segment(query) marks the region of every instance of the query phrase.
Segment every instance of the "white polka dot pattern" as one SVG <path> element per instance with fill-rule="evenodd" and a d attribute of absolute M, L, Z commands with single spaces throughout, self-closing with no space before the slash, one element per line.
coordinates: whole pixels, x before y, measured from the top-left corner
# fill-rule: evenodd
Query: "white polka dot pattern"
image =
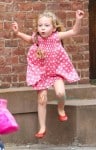
<path fill-rule="evenodd" d="M 62 46 L 61 42 L 58 37 L 58 32 L 54 33 L 49 37 L 47 38 L 43 38 L 39 36 L 38 37 L 38 42 L 39 48 L 43 51 L 45 55 L 43 59 L 42 57 L 41 59 L 36 57 L 36 52 L 38 48 L 35 44 L 30 47 L 27 58 L 28 63 L 27 70 L 27 77 L 26 75 L 27 84 L 32 86 L 33 88 L 38 90 L 48 88 L 54 84 L 55 80 L 61 78 L 71 83 L 71 82 L 75 82 L 79 80 L 81 80 L 80 79 L 71 61 L 68 56 L 68 55 L 65 50 Z"/>

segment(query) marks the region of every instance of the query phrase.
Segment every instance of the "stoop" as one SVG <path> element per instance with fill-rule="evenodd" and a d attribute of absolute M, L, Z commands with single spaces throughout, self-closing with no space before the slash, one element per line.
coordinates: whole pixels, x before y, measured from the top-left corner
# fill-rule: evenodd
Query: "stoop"
<path fill-rule="evenodd" d="M 96 146 L 96 99 L 92 100 L 92 99 L 90 100 L 67 100 L 66 103 L 65 109 L 69 119 L 65 122 L 60 122 L 58 119 L 57 109 L 57 105 L 56 102 L 51 102 L 48 104 L 47 121 L 47 133 L 44 139 L 39 140 L 39 143 L 43 143 L 58 144 L 70 145 L 81 146 Z"/>
<path fill-rule="evenodd" d="M 47 131 L 46 135 L 44 139 L 38 140 L 34 137 L 34 135 L 38 130 L 38 126 L 37 105 L 37 95 L 35 91 L 30 88 L 26 87 L 18 88 L 0 89 L 0 98 L 4 98 L 8 100 L 8 109 L 12 112 L 16 119 L 21 129 L 17 132 L 9 135 L 6 135 L 2 136 L 2 140 L 3 139 L 5 143 L 26 144 L 31 143 L 31 144 L 42 143 L 56 144 L 73 145 L 81 145 L 96 146 L 96 118 L 95 120 L 96 112 L 96 86 L 92 85 L 68 85 L 70 86 L 66 86 L 66 91 L 67 95 L 66 106 L 65 105 L 66 112 L 69 118 L 67 122 L 59 122 L 58 118 L 57 109 L 57 104 L 52 100 L 56 100 L 56 98 L 55 94 L 52 89 L 49 90 L 48 95 L 48 100 L 49 100 L 47 108 Z"/>

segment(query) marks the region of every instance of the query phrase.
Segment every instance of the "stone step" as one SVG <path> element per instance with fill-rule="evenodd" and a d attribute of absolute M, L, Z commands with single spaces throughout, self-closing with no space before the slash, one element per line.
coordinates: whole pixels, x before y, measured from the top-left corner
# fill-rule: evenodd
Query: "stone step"
<path fill-rule="evenodd" d="M 47 134 L 45 138 L 46 139 L 43 139 L 39 140 L 39 143 L 43 143 L 56 144 L 73 145 L 86 146 L 96 146 L 96 108 L 96 99 L 87 100 L 87 99 L 85 100 L 76 100 L 66 101 L 66 104 L 65 109 L 69 119 L 65 122 L 60 122 L 58 119 L 57 109 L 57 105 L 54 101 L 49 103 L 48 105 L 47 118 Z"/>
<path fill-rule="evenodd" d="M 96 85 L 86 84 L 82 84 L 80 85 L 66 85 L 65 87 L 66 89 L 67 99 L 92 99 L 96 98 Z M 33 101 L 35 97 L 36 99 L 37 97 L 37 95 L 35 91 L 30 87 L 20 87 L 18 88 L 14 88 L 0 89 L 0 97 L 6 98 L 10 100 L 10 99 L 15 100 L 19 99 L 19 100 L 23 99 L 22 100 L 27 98 L 29 99 L 31 97 Z M 52 101 L 56 99 L 56 98 L 53 88 L 50 88 L 48 94 L 48 98 L 49 102 L 51 99 Z"/>
<path fill-rule="evenodd" d="M 18 150 L 16 149 L 21 150 L 96 150 L 96 147 L 87 147 L 73 146 L 67 146 L 69 147 L 62 145 L 57 145 L 59 146 L 55 145 L 43 144 L 36 144 L 22 145 L 15 145 L 9 144 L 11 145 L 6 145 L 5 148 L 7 150 Z"/>
<path fill-rule="evenodd" d="M 1 89 L 0 92 L 0 98 L 4 98 L 8 100 L 8 107 L 11 111 L 13 114 L 27 112 L 25 113 L 32 112 L 37 112 L 37 94 L 35 90 L 31 90 L 33 89 L 30 87 L 21 87 L 23 88 L 19 87 L 21 88 L 15 88 Z M 87 99 L 95 99 L 96 97 L 96 86 L 87 84 L 85 85 L 66 85 L 66 90 L 67 100 L 71 100 L 75 99 L 77 100 L 82 99 L 80 100 Z M 48 101 L 52 101 L 57 99 L 57 98 L 53 89 L 51 87 L 48 92 Z"/>
<path fill-rule="evenodd" d="M 95 99 L 96 97 L 96 85 L 87 84 L 83 85 L 85 84 L 81 85 L 68 85 L 66 88 L 67 99 L 77 99 L 75 100 L 80 99 Z"/>
<path fill-rule="evenodd" d="M 11 145 L 6 145 L 5 149 L 8 150 L 18 150 L 16 149 L 21 150 L 96 150 L 96 147 L 87 147 L 73 146 L 69 146 L 67 147 L 63 145 L 58 145 L 60 146 L 55 145 L 51 145 L 47 144 L 48 145 L 42 144 L 38 144 L 24 145 L 15 145 L 9 144 Z"/>

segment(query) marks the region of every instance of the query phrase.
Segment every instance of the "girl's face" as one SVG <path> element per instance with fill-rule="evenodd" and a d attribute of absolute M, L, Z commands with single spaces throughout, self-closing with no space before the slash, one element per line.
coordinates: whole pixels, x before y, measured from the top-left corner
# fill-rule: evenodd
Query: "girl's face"
<path fill-rule="evenodd" d="M 38 24 L 38 31 L 40 35 L 44 38 L 45 38 L 51 35 L 53 31 L 54 33 L 55 30 L 52 23 L 52 19 L 44 16 L 40 18 L 39 17 Z"/>

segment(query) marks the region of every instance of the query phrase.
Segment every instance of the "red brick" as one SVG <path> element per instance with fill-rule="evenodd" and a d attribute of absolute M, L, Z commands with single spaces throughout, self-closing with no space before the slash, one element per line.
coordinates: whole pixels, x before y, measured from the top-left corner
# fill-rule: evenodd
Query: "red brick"
<path fill-rule="evenodd" d="M 3 31 L 2 31 L 0 35 L 6 39 L 9 39 L 11 36 L 11 31 L 10 33 L 8 29 Z"/>
<path fill-rule="evenodd" d="M 6 5 L 1 3 L 0 4 L 0 13 L 3 12 L 5 12 Z"/>
<path fill-rule="evenodd" d="M 16 5 L 17 12 L 18 11 L 22 11 L 20 12 L 24 11 L 23 12 L 27 11 L 31 11 L 33 7 L 33 3 L 31 2 L 26 2 L 22 1 L 24 2 L 18 2 Z"/>
<path fill-rule="evenodd" d="M 16 64 L 18 65 L 13 65 L 12 67 L 12 71 L 13 73 L 20 74 L 25 73 L 26 69 L 26 68 L 25 64 L 18 64 L 20 65 Z"/>
<path fill-rule="evenodd" d="M 72 27 L 73 25 L 73 21 L 67 21 L 67 27 Z"/>
<path fill-rule="evenodd" d="M 89 70 L 84 70 L 82 71 L 81 72 L 81 78 L 83 78 L 83 79 L 89 76 Z"/>
<path fill-rule="evenodd" d="M 26 79 L 26 75 L 25 74 L 23 75 L 19 75 L 19 82 L 25 81 Z"/>
<path fill-rule="evenodd" d="M 12 64 L 18 64 L 19 60 L 18 62 L 18 56 L 16 56 L 12 57 L 12 61 L 11 59 Z"/>
<path fill-rule="evenodd" d="M 11 78 L 12 78 L 12 82 L 17 82 L 18 80 L 18 76 L 16 75 L 12 75 Z"/>
<path fill-rule="evenodd" d="M 60 3 L 59 4 L 59 9 L 62 10 L 67 11 L 73 9 L 71 7 L 71 3 L 69 2 L 62 2 Z"/>
<path fill-rule="evenodd" d="M 0 0 L 0 2 L 10 3 L 14 0 Z"/>
<path fill-rule="evenodd" d="M 0 30 L 3 30 L 3 22 L 0 22 Z"/>
<path fill-rule="evenodd" d="M 5 58 L 2 56 L 0 56 L 0 66 L 5 66 L 6 62 Z"/>
<path fill-rule="evenodd" d="M 1 12 L 0 13 L 0 21 L 3 21 L 5 17 L 5 13 Z"/>
<path fill-rule="evenodd" d="M 87 10 L 88 9 L 89 1 L 87 0 L 85 1 L 84 2 L 84 10 Z"/>
<path fill-rule="evenodd" d="M 16 19 L 18 21 L 27 19 L 26 18 L 26 12 L 15 12 L 14 15 L 14 20 L 13 21 Z"/>
<path fill-rule="evenodd" d="M 60 8 L 59 3 L 57 3 L 51 2 L 53 3 L 48 3 L 47 6 L 47 10 L 54 11 L 55 13 L 55 9 L 57 12 L 59 9 L 60 11 L 59 6 Z"/>
<path fill-rule="evenodd" d="M 54 14 L 56 14 L 59 19 L 60 17 L 61 22 L 64 23 L 64 27 L 66 24 L 66 13 L 62 11 L 59 10 L 59 11 Z"/>
<path fill-rule="evenodd" d="M 35 18 L 39 15 L 35 12 L 33 11 L 31 12 L 27 12 L 26 14 L 26 18 L 29 19 L 37 19 Z"/>
<path fill-rule="evenodd" d="M 84 18 L 82 22 L 82 26 L 88 26 L 89 22 L 88 18 Z"/>
<path fill-rule="evenodd" d="M 27 61 L 27 57 L 25 56 L 19 56 L 19 63 L 23 63 L 24 64 L 25 63 L 26 65 Z"/>
<path fill-rule="evenodd" d="M 7 21 L 5 22 L 4 20 L 4 29 L 5 29 L 9 30 L 11 27 L 11 23 Z"/>
<path fill-rule="evenodd" d="M 10 40 L 5 40 L 5 47 L 17 47 L 18 45 L 18 41 L 17 40 L 13 40 L 9 39 Z"/>
<path fill-rule="evenodd" d="M 46 2 L 44 3 L 43 3 L 39 1 L 40 2 L 34 2 L 33 5 L 33 11 L 41 11 L 45 10 L 46 6 Z"/>
<path fill-rule="evenodd" d="M 1 87 L 2 89 L 6 87 L 6 88 L 10 88 L 10 83 L 5 83 L 7 82 L 3 83 L 3 81 L 0 85 L 0 89 Z"/>
<path fill-rule="evenodd" d="M 83 37 L 81 36 L 77 36 L 73 38 L 74 44 L 80 44 L 81 43 L 82 45 L 83 41 Z"/>
<path fill-rule="evenodd" d="M 71 20 L 75 19 L 76 14 L 74 13 L 76 12 L 71 11 L 67 12 L 69 11 L 66 12 L 66 17 L 68 21 Z"/>
<path fill-rule="evenodd" d="M 11 66 L 1 66 L 0 69 L 0 74 L 10 74 L 11 72 Z"/>
<path fill-rule="evenodd" d="M 82 84 L 86 84 L 90 83 L 89 80 L 90 82 L 89 78 L 82 79 L 81 77 L 81 80 L 77 83 Z"/>
<path fill-rule="evenodd" d="M 0 80 L 4 83 L 5 82 L 9 83 L 8 82 L 10 83 L 11 81 L 11 75 L 5 75 L 1 77 L 0 76 Z"/>
<path fill-rule="evenodd" d="M 83 3 L 80 1 L 76 2 L 78 1 L 74 1 L 72 4 L 72 10 L 76 10 L 75 11 L 79 9 L 81 9 L 79 10 L 83 9 Z"/>
<path fill-rule="evenodd" d="M 0 47 L 3 47 L 4 49 L 4 40 L 1 39 L 0 42 Z"/>
<path fill-rule="evenodd" d="M 89 65 L 89 62 L 87 61 L 80 61 L 82 62 L 78 62 L 78 68 L 81 69 L 85 69 L 83 70 L 88 69 Z"/>
<path fill-rule="evenodd" d="M 12 56 L 18 55 L 17 56 L 21 55 L 25 55 L 25 49 L 21 47 L 17 47 L 19 48 L 12 49 Z"/>

